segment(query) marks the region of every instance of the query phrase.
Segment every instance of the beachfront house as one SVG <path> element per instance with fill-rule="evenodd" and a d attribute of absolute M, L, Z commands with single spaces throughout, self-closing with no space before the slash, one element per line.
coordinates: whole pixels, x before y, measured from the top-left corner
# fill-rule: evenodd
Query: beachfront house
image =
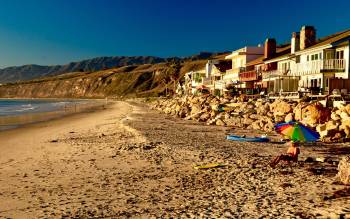
<path fill-rule="evenodd" d="M 245 72 L 246 72 L 246 64 L 260 57 L 264 54 L 264 47 L 259 46 L 255 47 L 244 47 L 235 51 L 234 51 L 229 55 L 224 58 L 231 61 L 232 63 L 232 68 L 228 70 L 226 70 L 226 72 L 223 76 L 223 82 L 226 84 L 234 84 L 235 88 L 245 89 L 247 84 L 240 81 L 240 73 Z M 248 85 L 249 87 L 249 82 Z"/>
<path fill-rule="evenodd" d="M 207 77 L 206 76 L 206 70 L 204 69 L 199 69 L 201 70 L 191 71 L 185 74 L 185 89 L 184 89 L 186 94 L 195 94 L 196 90 L 197 87 L 203 85 L 203 78 Z"/>
<path fill-rule="evenodd" d="M 266 39 L 265 43 L 264 64 L 262 68 L 262 80 L 263 86 L 268 94 L 278 94 L 282 92 L 298 92 L 298 87 L 299 77 L 297 76 L 290 75 L 290 71 L 291 59 L 290 61 L 291 48 L 290 44 L 283 45 L 277 46 L 276 39 Z"/>
<path fill-rule="evenodd" d="M 340 32 L 323 38 L 319 40 L 316 40 L 316 29 L 311 26 L 302 26 L 300 33 L 293 33 L 291 43 L 292 49 L 289 57 L 290 61 L 290 75 L 300 77 L 299 86 L 301 91 L 308 91 L 315 94 L 331 92 L 333 88 L 341 88 L 340 84 L 331 83 L 338 81 L 342 82 L 342 80 L 332 80 L 335 79 L 349 79 L 349 71 L 350 67 L 349 62 L 349 54 L 350 30 Z"/>
<path fill-rule="evenodd" d="M 204 85 L 209 88 L 211 93 L 215 95 L 221 95 L 224 93 L 225 89 L 225 84 L 222 79 L 223 79 L 223 75 L 225 74 L 226 70 L 231 69 L 232 67 L 231 61 L 225 60 L 209 60 L 206 65 L 206 78 L 203 78 L 203 85 Z"/>
<path fill-rule="evenodd" d="M 334 89 L 350 88 L 349 75 L 349 52 L 350 30 L 341 32 L 316 40 L 316 29 L 311 26 L 303 26 L 300 31 L 292 33 L 291 43 L 285 49 L 281 48 L 275 51 L 275 42 L 272 38 L 264 47 L 269 49 L 271 55 L 264 60 L 265 66 L 263 73 L 263 81 L 267 87 L 269 93 L 301 92 L 307 94 L 315 94 L 330 93 Z M 346 94 L 347 89 L 343 89 Z"/>
<path fill-rule="evenodd" d="M 221 95 L 223 92 L 225 86 L 222 83 L 222 77 L 224 73 L 225 73 L 227 69 L 231 69 L 231 62 L 224 60 L 208 60 L 204 69 L 188 72 L 185 76 L 185 90 L 188 94 L 190 93 L 194 94 L 197 88 L 201 86 L 208 89 L 212 94 L 217 95 Z"/>
<path fill-rule="evenodd" d="M 261 76 L 261 71 L 263 64 L 264 56 L 260 56 L 260 57 L 254 60 L 247 63 L 246 66 L 245 70 L 239 73 L 239 80 L 243 85 L 244 83 L 245 91 L 244 93 L 249 94 L 257 94 L 264 90 L 263 89 L 261 81 L 262 75 Z"/>

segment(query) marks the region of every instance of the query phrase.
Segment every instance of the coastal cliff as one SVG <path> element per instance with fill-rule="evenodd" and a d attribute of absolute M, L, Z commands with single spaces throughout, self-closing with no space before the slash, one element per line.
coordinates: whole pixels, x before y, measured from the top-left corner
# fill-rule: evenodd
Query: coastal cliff
<path fill-rule="evenodd" d="M 52 65 L 48 66 L 29 64 L 31 65 L 16 66 L 0 69 L 0 84 L 7 83 L 14 83 L 16 82 L 32 80 L 45 77 L 55 76 L 67 73 L 74 72 L 94 72 L 114 68 L 133 65 L 156 64 L 160 63 L 173 62 L 173 61 L 180 62 L 193 61 L 206 59 L 214 57 L 222 53 L 199 52 L 201 53 L 186 57 L 181 57 L 183 58 L 175 57 L 163 58 L 151 56 L 123 56 L 103 57 L 99 57 L 73 62 L 63 65 Z"/>
<path fill-rule="evenodd" d="M 100 71 L 92 72 L 75 72 L 23 82 L 5 84 L 0 86 L 0 98 L 95 98 L 129 96 L 139 97 L 158 96 L 165 93 L 165 89 L 174 90 L 174 84 L 187 72 L 205 67 L 206 60 L 196 60 L 198 61 L 176 62 L 168 62 L 156 64 L 148 64 L 127 66 Z"/>

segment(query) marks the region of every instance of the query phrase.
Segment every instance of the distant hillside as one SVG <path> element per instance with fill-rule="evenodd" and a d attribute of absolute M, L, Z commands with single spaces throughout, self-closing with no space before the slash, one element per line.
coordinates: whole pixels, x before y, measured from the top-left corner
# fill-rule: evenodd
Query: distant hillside
<path fill-rule="evenodd" d="M 11 67 L 0 69 L 0 84 L 31 80 L 34 79 L 50 76 L 54 76 L 66 73 L 73 72 L 92 72 L 107 69 L 124 66 L 134 65 L 151 64 L 173 61 L 192 61 L 210 58 L 212 56 L 217 54 L 206 52 L 200 52 L 202 53 L 193 56 L 182 58 L 175 57 L 169 58 L 164 58 L 149 56 L 132 56 L 130 57 L 126 56 L 100 57 L 81 61 L 77 62 L 72 62 L 68 64 L 64 65 L 45 66 L 37 65 L 27 65 L 15 67 Z"/>
<path fill-rule="evenodd" d="M 185 60 L 183 58 L 181 62 L 166 62 L 155 64 L 147 64 L 119 67 L 92 72 L 74 72 L 41 78 L 22 82 L 5 84 L 0 86 L 0 98 L 89 98 L 112 97 L 141 97 L 160 96 L 174 92 L 177 82 L 182 81 L 184 76 L 187 72 L 204 68 L 208 59 L 194 60 L 198 57 L 190 57 Z M 224 55 L 210 56 L 210 59 L 222 60 Z"/>

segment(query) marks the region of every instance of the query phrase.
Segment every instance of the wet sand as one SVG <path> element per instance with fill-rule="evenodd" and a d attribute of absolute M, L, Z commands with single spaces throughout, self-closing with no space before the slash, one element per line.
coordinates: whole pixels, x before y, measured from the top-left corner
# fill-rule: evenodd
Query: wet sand
<path fill-rule="evenodd" d="M 350 193 L 346 187 L 335 180 L 336 165 L 331 163 L 301 163 L 289 165 L 283 164 L 272 170 L 267 164 L 269 160 L 285 150 L 285 146 L 277 143 L 241 143 L 224 140 L 227 133 L 237 134 L 260 135 L 249 130 L 243 130 L 226 127 L 209 126 L 168 116 L 151 110 L 143 104 L 129 101 L 116 103 L 101 111 L 79 114 L 64 118 L 7 131 L 0 132 L 0 217 L 21 218 L 91 218 L 95 217 L 124 218 L 152 218 L 167 217 L 200 218 L 305 218 L 346 215 L 350 213 Z M 350 153 L 349 144 L 311 145 L 301 147 L 301 161 L 307 157 L 331 156 L 333 160 Z M 222 162 L 226 167 L 206 170 L 195 170 L 193 165 Z M 279 136 L 270 134 L 276 141 Z"/>

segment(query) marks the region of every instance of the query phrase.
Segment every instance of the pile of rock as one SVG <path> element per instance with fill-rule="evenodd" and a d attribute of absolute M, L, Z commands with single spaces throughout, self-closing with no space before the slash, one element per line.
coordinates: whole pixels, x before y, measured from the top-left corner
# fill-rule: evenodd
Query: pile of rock
<path fill-rule="evenodd" d="M 337 176 L 340 181 L 346 185 L 350 185 L 350 156 L 346 156 L 348 157 L 344 157 L 339 163 L 338 168 L 338 172 Z"/>
<path fill-rule="evenodd" d="M 293 120 L 294 116 L 293 109 L 296 105 L 296 103 L 290 103 L 282 101 L 276 101 L 272 103 L 262 99 L 255 101 L 241 102 L 237 99 L 228 99 L 211 96 L 186 96 L 182 97 L 177 97 L 169 99 L 160 99 L 153 103 L 153 108 L 169 114 L 178 116 L 190 120 L 205 122 L 209 125 L 221 125 L 235 126 L 259 130 L 263 130 L 268 132 L 273 130 L 275 123 L 280 122 Z"/>
<path fill-rule="evenodd" d="M 259 99 L 254 101 L 242 102 L 238 98 L 229 99 L 212 96 L 185 96 L 168 99 L 160 99 L 153 103 L 153 108 L 169 114 L 178 116 L 190 120 L 205 122 L 209 125 L 221 125 L 234 126 L 258 130 L 262 130 L 268 132 L 272 131 L 276 123 L 292 121 L 292 120 L 299 121 L 308 126 L 314 128 L 320 133 L 321 139 L 328 142 L 341 141 L 346 138 L 350 138 L 350 104 L 343 107 L 330 109 L 317 102 L 315 103 L 301 102 L 289 102 L 282 100 L 276 100 L 272 102 L 264 99 Z"/>
<path fill-rule="evenodd" d="M 316 130 L 320 133 L 321 139 L 322 139 L 327 142 L 341 141 L 345 138 L 350 138 L 350 104 L 339 108 L 333 108 L 331 112 L 329 112 L 329 116 L 324 123 L 320 123 L 316 126 Z"/>

